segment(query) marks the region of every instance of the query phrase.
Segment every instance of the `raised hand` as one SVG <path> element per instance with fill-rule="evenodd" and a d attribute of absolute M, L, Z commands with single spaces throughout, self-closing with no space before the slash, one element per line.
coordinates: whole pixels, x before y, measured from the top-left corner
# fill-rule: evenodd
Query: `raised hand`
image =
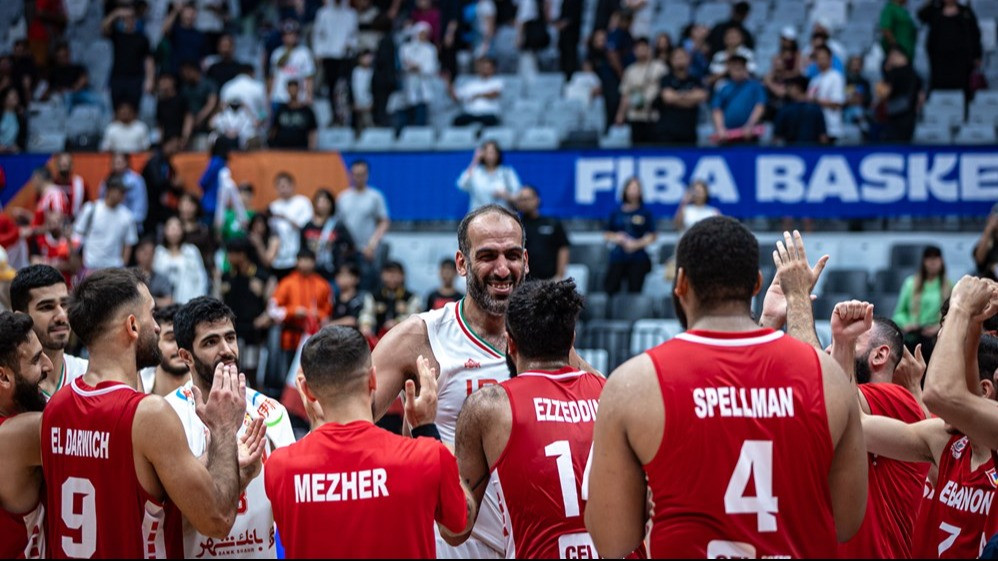
<path fill-rule="evenodd" d="M 260 473 L 262 466 L 262 457 L 266 441 L 266 430 L 263 417 L 252 420 L 238 441 L 238 460 L 240 476 L 240 487 L 243 488 Z"/>
<path fill-rule="evenodd" d="M 895 370 L 893 377 L 893 382 L 904 387 L 911 389 L 917 388 L 920 394 L 922 376 L 924 376 L 926 369 L 926 363 L 923 357 L 921 344 L 916 346 L 914 355 L 905 346 L 902 358 Z"/>
<path fill-rule="evenodd" d="M 832 339 L 836 345 L 854 345 L 856 340 L 864 333 L 871 329 L 873 322 L 873 305 L 867 302 L 853 300 L 839 303 L 834 308 L 831 319 L 831 325 Z"/>
<path fill-rule="evenodd" d="M 774 262 L 776 266 L 782 292 L 787 298 L 800 297 L 809 297 L 823 270 L 829 258 L 828 254 L 823 256 L 812 267 L 808 262 L 801 234 L 796 230 L 792 233 L 784 231 L 784 241 L 777 241 L 777 248 L 773 253 Z"/>
<path fill-rule="evenodd" d="M 417 358 L 417 366 L 419 381 L 419 395 L 416 394 L 416 384 L 412 379 L 405 381 L 405 404 L 404 408 L 406 421 L 413 428 L 434 422 L 437 408 L 437 383 L 436 370 L 430 366 L 429 360 L 422 355 Z"/>
<path fill-rule="evenodd" d="M 241 425 L 246 413 L 245 390 L 245 376 L 241 373 L 237 373 L 237 366 L 220 363 L 216 366 L 211 389 L 206 401 L 197 386 L 193 386 L 196 413 L 212 433 L 230 433 L 234 435 Z"/>
<path fill-rule="evenodd" d="M 998 310 L 998 285 L 993 281 L 976 277 L 964 276 L 953 288 L 951 296 L 951 310 L 960 310 L 969 314 L 977 322 L 981 322 L 990 317 Z"/>

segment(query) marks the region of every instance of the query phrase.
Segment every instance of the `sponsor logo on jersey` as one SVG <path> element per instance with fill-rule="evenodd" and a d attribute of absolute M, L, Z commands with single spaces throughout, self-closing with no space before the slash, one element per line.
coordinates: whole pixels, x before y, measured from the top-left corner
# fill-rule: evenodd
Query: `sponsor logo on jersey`
<path fill-rule="evenodd" d="M 990 511 L 990 507 L 992 503 L 994 495 L 994 491 L 985 491 L 981 489 L 970 487 L 965 487 L 954 481 L 948 481 L 939 492 L 939 501 L 943 504 L 960 511 L 976 514 L 987 515 Z"/>
<path fill-rule="evenodd" d="M 476 369 L 481 368 L 481 363 L 472 359 L 473 358 L 469 358 L 464 364 L 464 368 L 467 369 Z"/>
<path fill-rule="evenodd" d="M 239 555 L 249 555 L 264 550 L 264 540 L 258 537 L 257 530 L 253 529 L 236 535 L 231 535 L 223 539 L 217 540 L 211 538 L 207 538 L 199 544 L 201 549 L 195 558 L 214 557 L 222 555 L 228 556 Z"/>
<path fill-rule="evenodd" d="M 954 459 L 960 459 L 967 445 L 968 439 L 966 436 L 953 443 L 951 449 L 952 455 Z"/>
<path fill-rule="evenodd" d="M 718 387 L 694 388 L 692 394 L 694 405 L 694 412 L 698 418 L 719 417 L 769 418 L 786 418 L 794 416 L 793 387 L 763 388 L 737 388 L 728 386 Z"/>
<path fill-rule="evenodd" d="M 998 475 L 995 468 L 990 468 L 985 472 L 988 476 L 989 480 L 994 487 L 998 487 Z"/>

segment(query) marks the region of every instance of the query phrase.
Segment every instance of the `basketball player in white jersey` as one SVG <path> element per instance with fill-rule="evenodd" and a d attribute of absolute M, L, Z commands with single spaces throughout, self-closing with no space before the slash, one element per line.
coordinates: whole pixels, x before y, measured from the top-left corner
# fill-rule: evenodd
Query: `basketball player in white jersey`
<path fill-rule="evenodd" d="M 32 265 L 18 271 L 10 286 L 11 310 L 28 314 L 34 322 L 34 330 L 43 347 L 45 354 L 53 364 L 53 373 L 41 382 L 40 388 L 47 401 L 57 391 L 85 373 L 88 367 L 88 361 L 68 354 L 64 351 L 70 339 L 71 331 L 67 314 L 69 295 L 65 277 L 56 269 L 48 265 Z"/>
<path fill-rule="evenodd" d="M 372 353 L 377 377 L 375 416 L 380 418 L 400 393 L 407 379 L 417 380 L 417 358 L 423 354 L 438 373 L 438 404 L 436 422 L 443 442 L 453 448 L 457 418 L 466 397 L 481 387 L 510 379 L 504 352 L 506 348 L 505 314 L 510 295 L 523 280 L 529 270 L 524 231 L 518 216 L 500 205 L 488 205 L 467 213 L 458 229 L 459 248 L 455 257 L 458 273 L 467 279 L 467 297 L 442 308 L 411 317 L 388 332 Z M 496 490 L 491 484 L 487 491 L 471 538 L 461 546 L 451 547 L 437 536 L 437 554 L 438 558 L 504 558 L 505 546 Z M 573 348 L 570 359 L 572 367 L 592 371 L 591 367 L 579 358 Z"/>

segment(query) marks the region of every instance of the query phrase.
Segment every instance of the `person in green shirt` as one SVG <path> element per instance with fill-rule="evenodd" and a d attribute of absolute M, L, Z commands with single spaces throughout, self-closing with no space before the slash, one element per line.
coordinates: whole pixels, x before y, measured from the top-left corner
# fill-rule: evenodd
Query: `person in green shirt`
<path fill-rule="evenodd" d="M 930 245 L 924 248 L 919 272 L 907 278 L 902 286 L 897 305 L 892 320 L 904 330 L 906 346 L 913 352 L 916 345 L 921 344 L 925 360 L 929 359 L 936 335 L 939 331 L 942 305 L 949 297 L 953 285 L 946 276 L 945 264 L 939 247 Z"/>
<path fill-rule="evenodd" d="M 907 0 L 889 0 L 881 12 L 879 25 L 882 36 L 881 44 L 885 53 L 889 52 L 891 48 L 896 45 L 904 51 L 910 60 L 914 60 L 915 48 L 917 37 L 917 31 L 915 21 L 906 8 Z"/>

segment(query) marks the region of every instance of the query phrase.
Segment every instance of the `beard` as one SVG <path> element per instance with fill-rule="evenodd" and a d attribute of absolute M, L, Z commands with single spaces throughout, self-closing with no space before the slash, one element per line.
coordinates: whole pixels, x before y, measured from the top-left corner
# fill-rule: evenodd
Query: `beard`
<path fill-rule="evenodd" d="M 515 378 L 518 374 L 516 366 L 512 356 L 507 352 L 505 355 L 505 360 L 508 370 L 510 374 L 510 378 Z"/>
<path fill-rule="evenodd" d="M 46 404 L 46 400 L 39 387 L 40 381 L 32 384 L 19 375 L 15 375 L 15 385 L 13 398 L 15 403 L 22 412 L 42 412 Z"/>
<path fill-rule="evenodd" d="M 870 382 L 872 375 L 868 362 L 869 357 L 867 353 L 862 356 L 857 356 L 855 359 L 855 363 L 854 367 L 857 384 L 864 384 Z"/>
<path fill-rule="evenodd" d="M 508 305 L 509 296 L 498 298 L 491 295 L 488 290 L 488 282 L 500 282 L 507 280 L 512 283 L 512 289 L 516 289 L 522 282 L 522 275 L 518 277 L 512 273 L 505 279 L 492 275 L 484 279 L 479 278 L 472 273 L 467 276 L 467 294 L 475 303 L 487 313 L 494 316 L 501 316 L 505 315 Z"/>
<path fill-rule="evenodd" d="M 65 350 L 69 341 L 69 333 L 68 330 L 64 336 L 63 334 L 64 339 L 60 340 L 53 338 L 48 331 L 43 333 L 39 333 L 36 331 L 40 342 L 44 349 L 55 351 Z M 59 324 L 58 327 L 64 327 L 69 328 L 68 324 Z"/>
<path fill-rule="evenodd" d="M 158 343 L 158 335 L 151 329 L 141 331 L 136 350 L 136 361 L 138 369 L 157 366 L 161 363 L 161 355 Z"/>
<path fill-rule="evenodd" d="M 159 365 L 162 370 L 171 376 L 180 377 L 188 374 L 189 370 L 186 364 L 181 364 L 181 366 L 176 366 L 171 362 L 174 357 L 163 357 Z"/>
<path fill-rule="evenodd" d="M 197 355 L 192 353 L 193 358 L 194 370 L 193 374 L 197 376 L 202 383 L 210 387 L 212 385 L 217 365 L 226 361 L 222 360 L 219 360 L 212 364 L 200 360 Z M 234 359 L 234 362 L 238 368 L 238 359 Z"/>
<path fill-rule="evenodd" d="M 688 323 L 688 319 L 681 305 L 679 297 L 673 292 L 672 297 L 674 305 L 674 310 L 677 318 L 684 331 L 689 328 Z"/>

